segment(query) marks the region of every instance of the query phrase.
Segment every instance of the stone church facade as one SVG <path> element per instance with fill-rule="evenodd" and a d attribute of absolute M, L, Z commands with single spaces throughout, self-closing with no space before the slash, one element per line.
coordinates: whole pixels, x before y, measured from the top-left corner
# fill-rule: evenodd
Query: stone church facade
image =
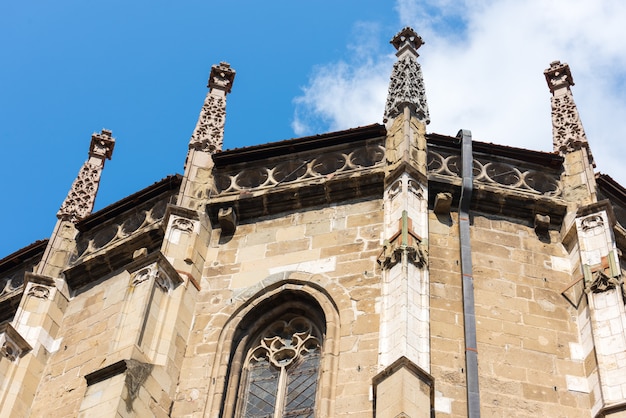
<path fill-rule="evenodd" d="M 226 103 L 236 72 L 225 62 L 212 67 L 206 99 L 190 142 L 183 175 L 173 175 L 92 214 L 100 174 L 116 143 L 109 130 L 92 136 L 88 157 L 60 209 L 53 234 L 0 260 L 0 416 L 13 417 L 414 417 L 626 417 L 626 316 L 623 277 L 626 243 L 626 189 L 607 176 L 595 173 L 593 157 L 572 94 L 573 79 L 568 65 L 553 61 L 544 73 L 551 94 L 554 153 L 540 152 L 474 141 L 466 129 L 453 136 L 426 133 L 429 113 L 417 51 L 423 40 L 408 27 L 391 39 L 398 58 L 392 71 L 383 123 L 232 150 L 222 150 Z"/>

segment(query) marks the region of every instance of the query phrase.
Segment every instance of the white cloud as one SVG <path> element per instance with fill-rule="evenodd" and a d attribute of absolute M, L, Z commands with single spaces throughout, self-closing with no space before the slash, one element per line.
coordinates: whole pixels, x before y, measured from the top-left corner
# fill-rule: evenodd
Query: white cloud
<path fill-rule="evenodd" d="M 353 43 L 347 46 L 350 51 L 349 62 L 343 61 L 318 66 L 314 69 L 309 85 L 302 88 L 304 94 L 294 99 L 296 107 L 292 128 L 297 135 L 304 135 L 327 130 L 336 130 L 371 124 L 381 120 L 384 108 L 381 104 L 385 101 L 390 71 L 395 57 L 388 51 L 382 54 L 378 35 L 379 29 L 375 23 L 358 22 L 353 29 Z"/>
<path fill-rule="evenodd" d="M 453 135 L 461 128 L 471 129 L 476 140 L 551 152 L 550 94 L 542 72 L 554 59 L 570 64 L 576 85 L 572 89 L 599 169 L 626 185 L 626 173 L 620 170 L 626 150 L 626 126 L 618 122 L 626 116 L 626 50 L 622 47 L 626 34 L 626 3 L 619 0 L 556 0 L 548 2 L 541 0 L 445 0 L 396 0 L 400 26 L 411 25 L 427 42 L 420 52 L 431 118 L 429 131 Z M 300 97 L 296 99 L 296 115 L 293 127 L 299 135 L 321 126 L 334 130 L 381 121 L 393 55 L 390 47 L 380 48 L 376 40 L 368 39 L 373 48 L 350 49 L 354 52 L 346 61 L 326 64 L 318 68 Z M 386 40 L 394 34 L 380 34 L 375 30 L 371 36 Z"/>

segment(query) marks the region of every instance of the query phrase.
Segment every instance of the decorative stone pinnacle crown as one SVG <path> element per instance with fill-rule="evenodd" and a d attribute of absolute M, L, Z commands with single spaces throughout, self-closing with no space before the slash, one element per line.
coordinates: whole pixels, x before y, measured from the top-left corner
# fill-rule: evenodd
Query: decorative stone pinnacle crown
<path fill-rule="evenodd" d="M 100 134 L 94 133 L 91 139 L 89 154 L 89 158 L 83 165 L 69 192 L 61 206 L 57 214 L 58 219 L 68 220 L 75 223 L 89 215 L 93 209 L 103 167 L 105 162 L 105 158 L 110 159 L 114 148 L 115 141 L 110 130 L 103 129 Z"/>
<path fill-rule="evenodd" d="M 224 62 L 220 62 L 220 65 L 212 65 L 211 71 L 208 82 L 208 87 L 212 89 L 216 88 L 225 91 L 228 95 L 231 91 L 235 76 L 236 72 L 232 69 L 228 63 Z"/>
<path fill-rule="evenodd" d="M 402 49 L 408 46 L 417 54 L 415 51 L 421 47 L 424 43 L 423 39 L 410 27 L 405 27 L 392 38 L 390 42 L 395 48 L 398 52 Z"/>
<path fill-rule="evenodd" d="M 550 63 L 550 67 L 544 71 L 544 74 L 549 88 L 552 93 L 559 88 L 573 86 L 574 84 L 573 78 L 568 63 L 562 63 L 558 60 Z"/>
<path fill-rule="evenodd" d="M 426 124 L 430 123 L 429 114 L 421 68 L 417 60 L 418 55 L 416 51 L 424 43 L 421 37 L 410 27 L 405 27 L 389 42 L 398 50 L 396 54 L 398 59 L 394 65 L 391 76 L 383 121 L 387 122 L 402 113 L 404 108 L 408 107 L 418 120 Z"/>
<path fill-rule="evenodd" d="M 102 158 L 111 159 L 115 143 L 115 138 L 112 137 L 112 130 L 102 129 L 100 134 L 96 133 L 93 133 L 91 139 L 89 155 L 91 157 L 97 157 Z"/>

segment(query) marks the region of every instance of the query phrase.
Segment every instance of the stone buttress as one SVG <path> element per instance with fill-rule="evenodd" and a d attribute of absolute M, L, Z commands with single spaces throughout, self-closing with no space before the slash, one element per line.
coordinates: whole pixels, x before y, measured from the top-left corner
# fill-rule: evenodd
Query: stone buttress
<path fill-rule="evenodd" d="M 383 417 L 407 416 L 414 417 L 430 417 L 433 392 L 430 371 L 428 247 L 428 194 L 426 137 L 425 132 L 429 117 L 421 69 L 417 59 L 417 50 L 424 42 L 411 28 L 404 28 L 391 41 L 397 52 L 398 61 L 393 66 L 384 118 L 388 132 L 386 142 L 386 168 L 384 198 L 384 246 L 379 258 L 379 263 L 383 271 L 383 281 L 379 354 L 379 366 L 385 369 L 374 380 L 376 399 L 376 416 Z"/>
<path fill-rule="evenodd" d="M 188 276 L 198 288 L 200 281 L 210 235 L 212 230 L 210 222 L 204 211 L 204 206 L 214 188 L 212 173 L 213 167 L 213 155 L 222 150 L 226 110 L 226 95 L 231 92 L 235 73 L 228 63 L 223 62 L 212 66 L 208 82 L 209 91 L 206 97 L 195 128 L 190 139 L 183 178 L 176 205 L 169 205 L 165 220 L 166 230 L 163 243 L 162 252 L 177 270 L 180 273 Z"/>
<path fill-rule="evenodd" d="M 24 290 L 16 313 L 10 324 L 5 324 L 0 332 L 1 353 L 10 361 L 0 363 L 0 415 L 7 416 L 27 415 L 39 384 L 39 379 L 46 365 L 48 357 L 59 349 L 60 339 L 58 334 L 70 297 L 67 284 L 61 275 L 75 249 L 75 239 L 78 232 L 75 224 L 89 215 L 93 209 L 105 160 L 111 158 L 115 143 L 110 131 L 103 129 L 101 133 L 92 135 L 89 152 L 89 157 L 80 170 L 57 214 L 58 221 L 48 242 L 42 258 L 34 272 L 26 272 L 24 280 Z M 32 355 L 21 359 L 22 356 L 32 350 Z"/>
<path fill-rule="evenodd" d="M 567 297 L 578 310 L 578 323 L 582 341 L 578 355 L 581 360 L 585 360 L 587 377 L 586 390 L 593 395 L 592 415 L 611 416 L 611 409 L 626 402 L 626 314 L 622 273 L 614 233 L 616 222 L 612 207 L 608 200 L 598 201 L 597 187 L 593 171 L 595 165 L 570 87 L 574 84 L 568 64 L 554 61 L 544 73 L 552 96 L 551 100 L 554 150 L 564 157 L 564 172 L 561 179 L 568 210 L 562 232 L 564 244 L 572 255 L 572 284 L 564 291 L 564 295 L 571 294 L 579 287 L 579 297 Z"/>

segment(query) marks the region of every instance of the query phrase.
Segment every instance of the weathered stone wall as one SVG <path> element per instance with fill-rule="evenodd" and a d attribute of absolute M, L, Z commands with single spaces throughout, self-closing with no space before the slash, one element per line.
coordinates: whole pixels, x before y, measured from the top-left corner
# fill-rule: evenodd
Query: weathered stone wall
<path fill-rule="evenodd" d="M 190 326 L 196 290 L 190 283 L 178 283 L 166 290 L 162 289 L 157 275 L 140 275 L 145 271 L 136 266 L 134 270 L 118 272 L 78 291 L 70 301 L 62 321 L 59 332 L 60 346 L 52 353 L 46 352 L 48 359 L 31 411 L 31 416 L 79 416 L 113 416 L 114 410 L 121 416 L 167 416 L 171 405 Z M 101 370 L 118 362 L 127 362 L 123 371 L 108 375 Z M 104 377 L 89 388 L 86 378 L 95 373 L 101 373 Z M 152 266 L 161 265 L 164 261 L 151 260 Z M 134 367 L 144 363 L 145 367 Z"/>
<path fill-rule="evenodd" d="M 560 242 L 559 233 L 550 231 L 550 242 L 546 239 L 540 240 L 533 229 L 521 221 L 474 213 L 472 218 L 471 239 L 475 294 L 481 411 L 484 416 L 530 417 L 547 416 L 589 417 L 594 400 L 590 390 L 588 375 L 594 370 L 593 353 L 583 358 L 578 323 L 578 312 L 559 294 L 572 280 L 569 254 Z M 462 300 L 458 229 L 455 212 L 450 219 L 432 214 L 430 222 L 431 332 L 432 356 L 432 373 L 435 379 L 437 416 L 467 416 L 465 387 Z"/>
<path fill-rule="evenodd" d="M 180 385 L 172 416 L 218 416 L 226 382 L 228 357 L 230 352 L 229 339 L 239 320 L 268 294 L 287 289 L 305 292 L 315 297 L 325 313 L 328 327 L 323 349 L 322 376 L 318 385 L 318 416 L 371 416 L 372 406 L 370 391 L 372 378 L 377 372 L 379 314 L 377 305 L 380 294 L 380 271 L 376 260 L 380 253 L 383 222 L 382 198 L 310 209 L 239 225 L 233 236 L 212 237 L 195 314 L 194 324 L 182 368 Z"/>

